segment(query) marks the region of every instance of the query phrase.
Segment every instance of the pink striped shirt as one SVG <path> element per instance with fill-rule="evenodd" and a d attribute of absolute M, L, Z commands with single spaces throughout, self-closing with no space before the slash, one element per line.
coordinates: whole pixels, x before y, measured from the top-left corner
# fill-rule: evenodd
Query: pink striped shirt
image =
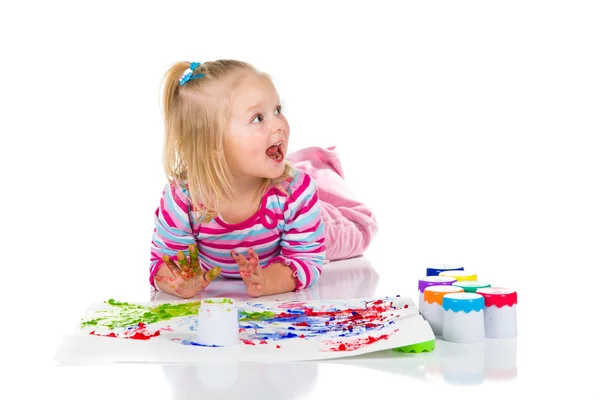
<path fill-rule="evenodd" d="M 325 234 L 316 184 L 309 175 L 299 170 L 295 170 L 293 178 L 282 186 L 288 193 L 272 186 L 263 197 L 259 210 L 247 220 L 237 224 L 228 224 L 219 215 L 208 222 L 199 223 L 196 213 L 190 211 L 189 193 L 187 189 L 170 184 L 165 185 L 159 206 L 155 213 L 155 228 L 152 238 L 150 268 L 150 284 L 155 288 L 154 276 L 163 263 L 161 256 L 167 254 L 176 260 L 176 253 L 180 250 L 189 255 L 188 246 L 193 243 L 198 247 L 201 267 L 205 270 L 220 266 L 224 277 L 240 278 L 238 266 L 229 253 L 232 249 L 249 259 L 248 250 L 250 247 L 258 254 L 260 266 L 264 268 L 275 262 L 283 262 L 291 268 L 297 280 L 297 292 L 318 282 L 326 255 L 324 240 Z"/>

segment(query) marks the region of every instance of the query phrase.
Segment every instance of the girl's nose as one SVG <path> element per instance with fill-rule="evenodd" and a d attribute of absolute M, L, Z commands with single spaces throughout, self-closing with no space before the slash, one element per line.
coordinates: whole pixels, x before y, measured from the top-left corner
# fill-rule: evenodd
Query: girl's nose
<path fill-rule="evenodd" d="M 271 121 L 270 130 L 271 133 L 276 133 L 284 130 L 285 124 L 280 118 L 276 117 L 272 117 Z"/>

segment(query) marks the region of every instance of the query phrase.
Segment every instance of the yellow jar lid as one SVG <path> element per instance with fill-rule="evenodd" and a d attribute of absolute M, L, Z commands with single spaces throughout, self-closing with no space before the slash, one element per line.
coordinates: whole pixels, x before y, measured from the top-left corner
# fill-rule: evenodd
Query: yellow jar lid
<path fill-rule="evenodd" d="M 468 271 L 445 271 L 438 274 L 441 276 L 451 277 L 456 279 L 458 281 L 477 281 L 477 275 Z"/>

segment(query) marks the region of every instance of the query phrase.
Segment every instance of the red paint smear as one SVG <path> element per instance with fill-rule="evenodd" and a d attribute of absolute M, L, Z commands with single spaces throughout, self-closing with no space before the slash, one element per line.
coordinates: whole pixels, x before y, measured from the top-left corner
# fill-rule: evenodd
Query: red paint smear
<path fill-rule="evenodd" d="M 262 340 L 261 339 L 260 344 L 267 344 L 269 343 L 265 340 Z"/>
<path fill-rule="evenodd" d="M 280 345 L 276 345 L 276 349 L 277 347 L 278 349 L 282 347 Z"/>
<path fill-rule="evenodd" d="M 148 340 L 153 337 L 156 337 L 160 335 L 160 330 L 158 330 L 153 332 L 146 329 L 146 324 L 142 323 L 139 323 L 137 328 L 133 329 L 129 329 L 122 331 L 117 335 L 114 331 L 107 334 L 99 334 L 94 331 L 90 332 L 91 335 L 107 337 L 128 339 L 141 340 Z M 162 330 L 172 330 L 169 327 L 161 329 Z"/>
<path fill-rule="evenodd" d="M 244 339 L 242 339 L 243 343 L 249 345 L 254 345 L 256 344 L 252 341 Z"/>
<path fill-rule="evenodd" d="M 328 349 L 330 351 L 350 351 L 355 350 L 376 342 L 380 340 L 387 340 L 390 335 L 385 334 L 376 337 L 370 336 L 366 338 L 360 338 L 346 341 L 338 345 L 339 342 L 332 341 L 328 343 L 333 346 Z"/>
<path fill-rule="evenodd" d="M 303 338 L 305 338 L 305 336 L 306 335 L 302 334 L 298 337 Z"/>
<path fill-rule="evenodd" d="M 309 325 L 308 323 L 304 321 L 304 322 L 293 324 L 295 326 L 304 326 L 308 327 Z"/>

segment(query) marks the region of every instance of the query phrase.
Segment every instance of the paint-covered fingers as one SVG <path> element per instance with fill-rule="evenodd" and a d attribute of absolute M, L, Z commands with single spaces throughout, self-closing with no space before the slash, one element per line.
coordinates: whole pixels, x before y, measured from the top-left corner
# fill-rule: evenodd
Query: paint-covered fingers
<path fill-rule="evenodd" d="M 191 269 L 187 257 L 184 252 L 180 250 L 177 254 L 177 257 L 180 268 L 182 271 L 184 276 L 189 277 L 191 274 Z"/>
<path fill-rule="evenodd" d="M 259 264 L 259 259 L 257 254 L 251 247 L 249 250 L 250 259 L 248 263 L 248 267 L 250 274 L 254 275 L 261 274 L 262 271 Z"/>
<path fill-rule="evenodd" d="M 232 258 L 235 260 L 238 266 L 240 273 L 241 277 L 248 277 L 250 274 L 249 266 L 249 262 L 244 256 L 239 254 L 234 250 L 232 250 L 231 253 Z"/>
<path fill-rule="evenodd" d="M 206 280 L 209 282 L 211 282 L 219 276 L 221 272 L 221 268 L 219 267 L 215 267 L 205 273 L 204 276 L 205 280 Z"/>
<path fill-rule="evenodd" d="M 169 255 L 164 254 L 162 257 L 163 261 L 174 277 L 178 277 L 181 276 L 179 266 L 171 259 Z"/>
<path fill-rule="evenodd" d="M 190 265 L 191 269 L 195 276 L 201 274 L 199 257 L 198 256 L 198 248 L 194 245 L 190 245 L 189 247 L 190 259 Z"/>
<path fill-rule="evenodd" d="M 198 291 L 204 290 L 211 282 L 219 276 L 221 272 L 221 268 L 219 267 L 215 267 L 205 272 L 198 277 Z"/>

